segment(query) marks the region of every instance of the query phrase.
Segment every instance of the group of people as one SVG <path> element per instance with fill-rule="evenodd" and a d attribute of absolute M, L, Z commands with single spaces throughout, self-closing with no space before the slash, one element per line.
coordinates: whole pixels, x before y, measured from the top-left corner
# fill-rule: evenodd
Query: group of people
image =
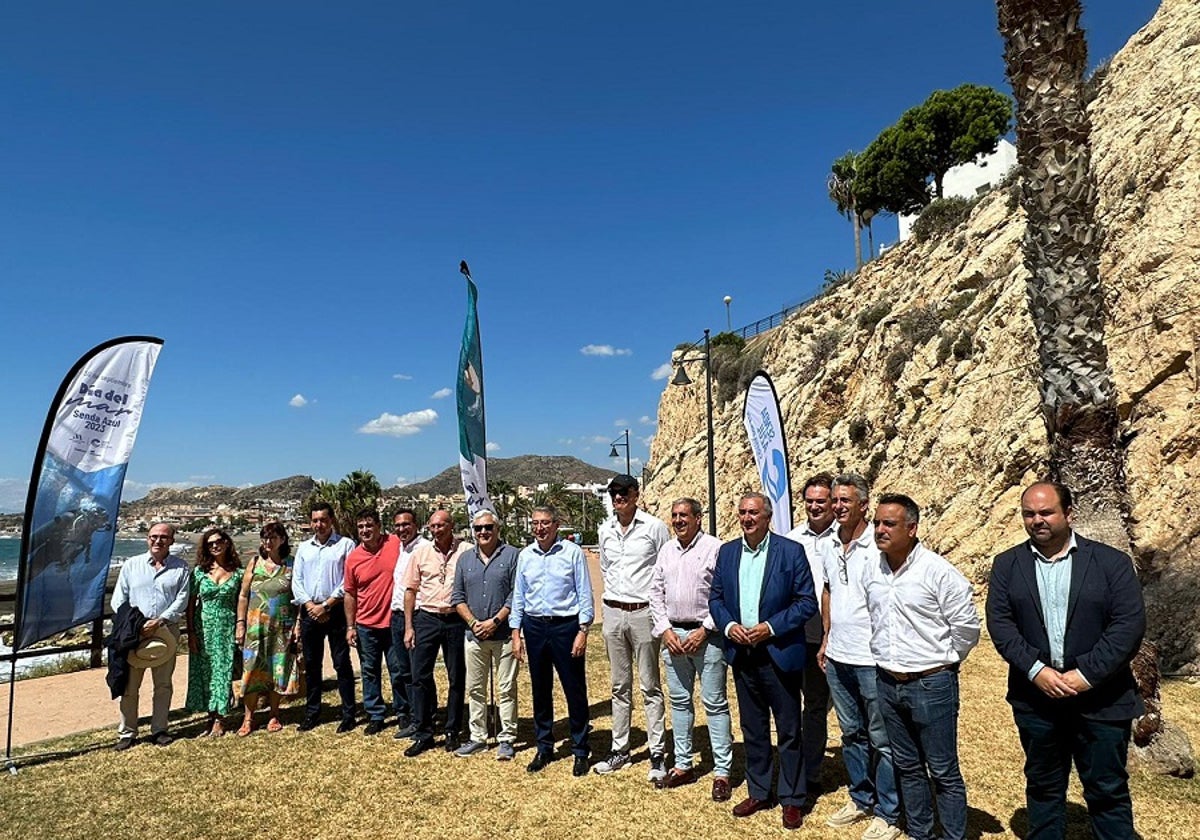
<path fill-rule="evenodd" d="M 381 687 L 386 664 L 397 738 L 411 741 L 403 753 L 412 758 L 437 747 L 435 666 L 440 651 L 448 683 L 440 746 L 462 759 L 486 752 L 494 735 L 496 760 L 515 758 L 518 662 L 529 666 L 535 750 L 526 770 L 536 774 L 555 759 L 553 687 L 556 674 L 566 699 L 574 775 L 611 774 L 630 766 L 634 679 L 645 709 L 649 781 L 666 790 L 693 783 L 700 777 L 693 737 L 697 680 L 711 745 L 713 801 L 730 801 L 733 734 L 726 679 L 732 670 L 746 763 L 747 796 L 731 810 L 740 819 L 781 804 L 783 827 L 798 829 L 820 788 L 829 707 L 837 714 L 850 799 L 826 821 L 835 827 L 866 823 L 862 840 L 964 838 L 968 797 L 958 761 L 959 667 L 980 639 L 980 621 L 968 579 L 918 539 L 920 507 L 906 494 L 882 494 L 871 509 L 870 489 L 862 476 L 820 474 L 803 485 L 804 523 L 785 536 L 771 532 L 772 504 L 764 494 L 746 493 L 737 502 L 741 537 L 724 543 L 701 529 L 701 504 L 687 497 L 671 504 L 670 526 L 638 507 L 639 483 L 625 474 L 608 484 L 614 514 L 599 527 L 602 633 L 611 673 L 612 729 L 608 753 L 593 765 L 585 654 L 596 612 L 586 555 L 575 543 L 558 538 L 558 512 L 544 505 L 532 511 L 533 542 L 520 550 L 503 542 L 495 514 L 482 510 L 470 521 L 474 543 L 459 539 L 447 511 L 433 512 L 423 538 L 412 510 L 395 512 L 390 535 L 372 508 L 356 517 L 357 542 L 335 533 L 332 508 L 318 503 L 310 515 L 311 535 L 291 554 L 283 526 L 267 524 L 258 558 L 245 570 L 224 531 L 206 531 L 193 570 L 169 553 L 174 529 L 163 523 L 150 528 L 149 552 L 125 562 L 112 601 L 141 609 L 144 638 L 190 630 L 188 709 L 209 713 L 208 733 L 219 734 L 240 685 L 246 735 L 264 694 L 270 706 L 269 730 L 279 730 L 279 699 L 307 691 L 301 732 L 320 725 L 322 664 L 327 645 L 338 679 L 342 733 L 358 725 L 349 647 L 358 648 L 367 736 L 382 732 L 388 712 Z M 1076 762 L 1096 837 L 1134 836 L 1125 762 L 1131 723 L 1142 711 L 1129 666 L 1145 627 L 1141 593 L 1128 556 L 1074 533 L 1072 493 L 1062 485 L 1042 481 L 1025 489 L 1020 510 L 1029 540 L 999 555 L 993 566 L 986 611 L 991 638 L 1010 667 L 1008 696 L 1024 750 L 1030 837 L 1063 837 L 1068 776 Z M 173 659 L 151 668 L 155 687 L 151 738 L 165 745 Z M 137 725 L 137 691 L 145 670 L 134 666 L 121 703 L 118 750 L 132 745 Z M 665 700 L 670 702 L 674 762 L 668 768 Z"/>

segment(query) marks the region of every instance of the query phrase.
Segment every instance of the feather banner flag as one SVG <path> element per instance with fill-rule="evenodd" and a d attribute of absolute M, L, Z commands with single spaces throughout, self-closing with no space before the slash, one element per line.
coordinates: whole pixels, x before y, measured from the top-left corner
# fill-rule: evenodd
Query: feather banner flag
<path fill-rule="evenodd" d="M 459 443 L 460 469 L 469 517 L 484 509 L 495 511 L 487 492 L 486 471 L 486 436 L 482 357 L 477 308 L 477 291 L 466 262 L 462 261 L 459 269 L 467 281 L 468 307 L 461 348 L 457 381 L 457 409 L 459 425 Z"/>
<path fill-rule="evenodd" d="M 123 483 L 142 415 L 150 380 L 163 342 L 158 337 L 130 336 L 107 341 L 85 354 L 67 374 L 50 408 L 34 462 L 26 508 L 18 577 L 17 617 L 14 652 L 57 633 L 101 617 Z"/>
<path fill-rule="evenodd" d="M 786 440 L 779 410 L 778 398 L 773 384 L 767 373 L 759 370 L 752 379 L 747 389 L 744 412 L 744 424 L 748 434 L 765 495 L 771 500 L 773 510 L 771 530 L 779 534 L 787 534 L 792 528 L 792 508 Z"/>

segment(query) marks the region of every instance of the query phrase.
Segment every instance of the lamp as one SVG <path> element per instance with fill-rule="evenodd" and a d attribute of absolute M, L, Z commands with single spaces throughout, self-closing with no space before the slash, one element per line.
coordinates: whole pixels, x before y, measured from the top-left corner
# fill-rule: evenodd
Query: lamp
<path fill-rule="evenodd" d="M 704 361 L 706 366 L 706 406 L 708 439 L 707 446 L 709 533 L 716 537 L 716 503 L 713 408 L 710 330 L 705 329 L 703 355 L 688 356 L 686 353 L 672 360 L 676 367 L 676 372 L 671 381 L 672 386 L 685 386 L 693 383 L 684 368 L 684 364 L 696 361 Z M 726 297 L 727 306 L 730 299 Z"/>

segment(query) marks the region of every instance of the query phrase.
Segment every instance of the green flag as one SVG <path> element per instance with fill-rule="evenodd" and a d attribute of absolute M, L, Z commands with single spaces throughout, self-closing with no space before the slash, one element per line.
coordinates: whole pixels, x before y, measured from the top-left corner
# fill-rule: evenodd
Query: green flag
<path fill-rule="evenodd" d="M 495 510 L 487 494 L 486 471 L 486 439 L 482 359 L 477 308 L 477 289 L 471 277 L 467 264 L 464 260 L 460 265 L 460 271 L 467 280 L 468 306 L 461 347 L 457 385 L 457 406 L 459 426 L 460 469 L 469 516 L 473 517 L 481 509 Z"/>

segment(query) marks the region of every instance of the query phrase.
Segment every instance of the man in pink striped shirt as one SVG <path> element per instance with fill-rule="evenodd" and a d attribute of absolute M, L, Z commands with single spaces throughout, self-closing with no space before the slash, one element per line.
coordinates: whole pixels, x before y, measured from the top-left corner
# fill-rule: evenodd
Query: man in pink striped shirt
<path fill-rule="evenodd" d="M 650 605 L 653 637 L 660 638 L 670 701 L 676 765 L 655 787 L 672 789 L 696 781 L 697 774 L 693 763 L 692 734 L 694 720 L 693 687 L 698 674 L 700 679 L 702 704 L 705 708 L 714 760 L 713 800 L 718 802 L 730 799 L 729 777 L 732 758 L 731 716 L 726 691 L 727 666 L 722 646 L 709 640 L 714 631 L 708 601 L 720 540 L 700 530 L 701 505 L 692 498 L 681 498 L 672 504 L 671 523 L 676 536 L 661 547 L 651 579 Z"/>

